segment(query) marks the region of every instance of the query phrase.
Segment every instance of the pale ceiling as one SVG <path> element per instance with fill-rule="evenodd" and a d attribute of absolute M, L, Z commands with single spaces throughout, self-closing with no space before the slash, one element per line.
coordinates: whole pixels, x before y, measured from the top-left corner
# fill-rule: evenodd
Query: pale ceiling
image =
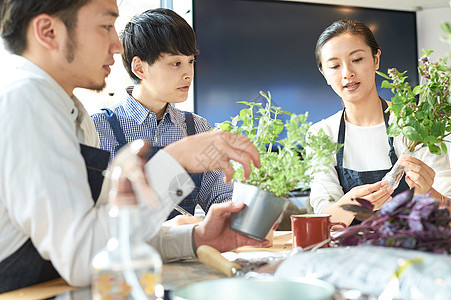
<path fill-rule="evenodd" d="M 424 9 L 428 9 L 445 8 L 450 7 L 450 0 L 288 0 L 290 1 L 294 1 L 316 3 L 331 4 L 353 6 L 365 7 L 372 8 L 389 9 L 411 11 L 416 11 Z M 287 0 L 281 0 L 284 1 L 289 1 Z"/>

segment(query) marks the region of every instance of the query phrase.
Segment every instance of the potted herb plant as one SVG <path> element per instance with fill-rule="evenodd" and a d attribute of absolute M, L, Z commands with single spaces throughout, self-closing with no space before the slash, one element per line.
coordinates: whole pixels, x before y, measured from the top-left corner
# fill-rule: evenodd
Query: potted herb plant
<path fill-rule="evenodd" d="M 388 70 L 388 74 L 377 73 L 387 79 L 382 82 L 382 88 L 390 88 L 395 95 L 391 99 L 392 105 L 387 109 L 392 111 L 397 120 L 388 127 L 388 135 L 393 137 L 403 133 L 403 141 L 406 147 L 406 152 L 415 156 L 415 151 L 426 146 L 431 153 L 439 155 L 447 152 L 446 142 L 451 130 L 451 103 L 450 92 L 451 74 L 448 62 L 451 52 L 442 58 L 438 58 L 436 62 L 432 62 L 429 57 L 433 50 L 424 50 L 418 69 L 421 79 L 420 84 L 412 88 L 407 81 L 406 72 L 400 72 L 394 68 Z M 395 189 L 404 172 L 404 168 L 396 164 L 384 178 Z M 447 23 L 443 23 L 442 28 L 448 36 L 447 40 L 451 45 L 451 26 Z"/>
<path fill-rule="evenodd" d="M 331 141 L 329 137 L 321 130 L 316 136 L 308 133 L 311 123 L 307 122 L 308 113 L 297 115 L 283 110 L 279 107 L 272 106 L 270 93 L 259 92 L 266 101 L 265 105 L 260 103 L 241 101 L 247 107 L 241 110 L 239 114 L 228 121 L 216 125 L 217 128 L 235 133 L 246 135 L 257 148 L 260 155 L 261 166 L 259 169 L 252 167 L 252 171 L 248 179 L 244 178 L 242 165 L 234 164 L 235 171 L 234 178 L 234 189 L 232 201 L 243 202 L 247 205 L 239 212 L 231 216 L 231 228 L 246 235 L 259 240 L 264 240 L 282 214 L 288 203 L 288 193 L 296 188 L 307 189 L 314 173 L 320 171 L 332 162 L 334 153 L 339 149 L 338 144 Z M 288 115 L 289 119 L 285 123 L 279 118 L 283 115 Z M 312 149 L 306 153 L 305 148 Z"/>

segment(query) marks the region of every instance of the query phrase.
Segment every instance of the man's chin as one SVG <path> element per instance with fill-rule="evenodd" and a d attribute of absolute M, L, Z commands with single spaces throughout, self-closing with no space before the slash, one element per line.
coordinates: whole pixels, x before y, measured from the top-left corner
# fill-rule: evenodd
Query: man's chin
<path fill-rule="evenodd" d="M 85 87 L 88 89 L 96 92 L 100 92 L 104 90 L 106 86 L 106 82 L 104 80 L 103 83 L 99 84 L 95 83 L 91 83 L 88 87 Z"/>

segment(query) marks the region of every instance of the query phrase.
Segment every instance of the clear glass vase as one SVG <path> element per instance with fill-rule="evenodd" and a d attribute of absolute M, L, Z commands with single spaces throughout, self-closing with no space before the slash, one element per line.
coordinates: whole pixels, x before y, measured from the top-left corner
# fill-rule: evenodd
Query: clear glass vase
<path fill-rule="evenodd" d="M 161 283 L 162 259 L 156 250 L 145 242 L 141 229 L 143 224 L 140 219 L 140 210 L 132 184 L 123 174 L 121 168 L 117 168 L 113 173 L 112 187 L 109 196 L 111 207 L 109 211 L 109 239 L 106 246 L 92 259 L 92 299 L 97 300 L 113 299 L 118 300 L 132 300 L 164 299 L 164 289 Z"/>
<path fill-rule="evenodd" d="M 136 300 L 163 299 L 164 290 L 161 284 L 162 261 L 160 256 L 156 250 L 145 242 L 139 229 L 142 224 L 140 221 L 139 209 L 137 205 L 120 205 L 111 207 L 110 214 L 110 225 L 111 237 L 106 247 L 95 256 L 92 262 L 93 273 L 92 284 L 92 299 L 96 300 L 117 299 L 132 299 Z"/>

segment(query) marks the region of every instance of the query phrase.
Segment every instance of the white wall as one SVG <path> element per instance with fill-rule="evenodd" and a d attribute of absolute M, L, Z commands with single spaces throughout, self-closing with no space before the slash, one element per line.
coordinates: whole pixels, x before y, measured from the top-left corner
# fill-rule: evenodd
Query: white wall
<path fill-rule="evenodd" d="M 292 1 L 312 3 L 326 4 L 339 5 L 372 8 L 409 11 L 416 11 L 420 9 L 427 9 L 443 7 L 448 5 L 448 0 L 278 0 L 281 1 Z"/>
<path fill-rule="evenodd" d="M 419 56 L 421 56 L 423 48 L 435 50 L 433 57 L 443 56 L 446 53 L 450 51 L 449 45 L 439 40 L 439 36 L 443 36 L 443 33 L 440 27 L 440 23 L 446 22 L 451 23 L 451 8 L 437 8 L 433 9 L 428 9 L 422 10 L 417 12 L 417 30 L 418 46 Z"/>
<path fill-rule="evenodd" d="M 434 9 L 427 9 L 417 12 L 417 34 L 418 42 L 417 40 L 419 55 L 420 57 L 422 53 L 422 49 L 426 49 L 435 50 L 431 57 L 434 61 L 438 57 L 443 57 L 443 55 L 451 51 L 450 45 L 441 41 L 438 36 L 444 36 L 444 35 L 440 27 L 440 23 L 447 22 L 451 24 L 451 8 L 438 8 Z M 451 161 L 451 143 L 448 143 L 448 152 Z"/>

